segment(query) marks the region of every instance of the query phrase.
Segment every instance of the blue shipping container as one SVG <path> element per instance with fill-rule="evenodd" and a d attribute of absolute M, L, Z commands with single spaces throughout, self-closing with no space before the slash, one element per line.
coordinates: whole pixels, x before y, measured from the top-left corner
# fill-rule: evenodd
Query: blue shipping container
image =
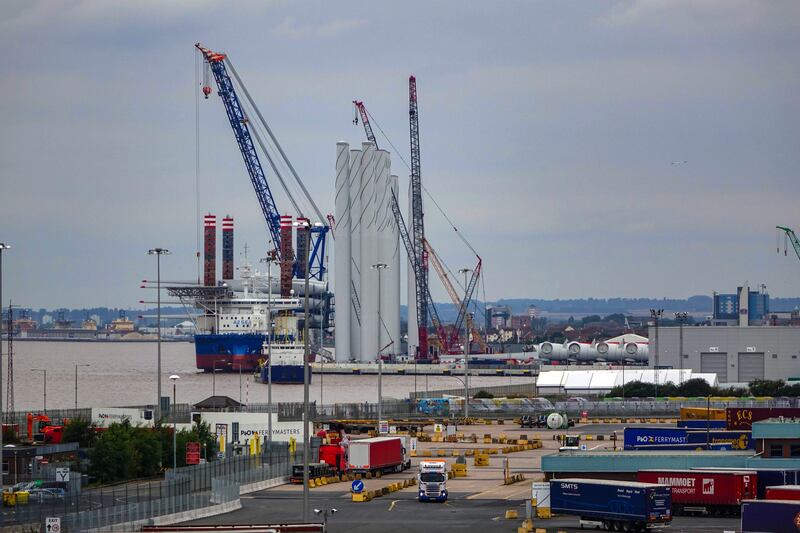
<path fill-rule="evenodd" d="M 698 447 L 704 447 L 707 442 L 715 449 L 753 449 L 753 444 L 750 431 L 714 431 L 690 430 L 683 428 L 637 427 L 624 429 L 624 449 L 629 450 L 655 449 L 666 450 L 694 449 Z"/>
<path fill-rule="evenodd" d="M 797 520 L 800 513 L 800 501 L 756 500 L 747 500 L 742 503 L 741 520 L 741 533 L 761 533 L 792 532 L 797 531 Z"/>
<path fill-rule="evenodd" d="M 671 488 L 667 486 L 644 483 L 604 480 L 574 479 L 563 479 L 550 481 L 551 512 L 576 516 L 591 520 L 607 520 L 644 523 L 662 523 L 671 521 Z"/>

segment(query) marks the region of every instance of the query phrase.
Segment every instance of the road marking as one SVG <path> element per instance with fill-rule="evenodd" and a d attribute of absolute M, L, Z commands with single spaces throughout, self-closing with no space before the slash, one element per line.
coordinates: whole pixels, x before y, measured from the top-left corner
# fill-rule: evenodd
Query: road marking
<path fill-rule="evenodd" d="M 388 511 L 392 511 L 395 506 L 400 500 L 395 500 L 393 501 L 392 501 L 388 509 Z"/>
<path fill-rule="evenodd" d="M 500 485 L 493 488 L 467 496 L 466 499 L 475 499 L 486 495 L 506 488 L 506 485 Z"/>

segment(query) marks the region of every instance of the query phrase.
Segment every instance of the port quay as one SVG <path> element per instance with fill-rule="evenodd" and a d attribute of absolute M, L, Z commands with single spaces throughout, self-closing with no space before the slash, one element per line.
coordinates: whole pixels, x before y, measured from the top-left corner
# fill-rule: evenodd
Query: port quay
<path fill-rule="evenodd" d="M 769 533 L 800 532 L 800 239 L 796 236 L 800 126 L 799 3 L 795 2 L 604 0 L 589 3 L 353 2 L 152 2 L 31 0 L 4 5 L 0 163 L 0 531 L 4 532 L 491 532 L 666 531 Z"/>

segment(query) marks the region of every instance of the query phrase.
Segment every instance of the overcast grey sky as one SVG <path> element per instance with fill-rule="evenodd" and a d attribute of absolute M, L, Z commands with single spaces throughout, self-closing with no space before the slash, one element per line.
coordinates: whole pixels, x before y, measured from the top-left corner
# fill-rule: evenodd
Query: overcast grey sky
<path fill-rule="evenodd" d="M 195 41 L 228 54 L 324 212 L 333 212 L 335 141 L 362 142 L 363 130 L 352 125 L 352 98 L 361 98 L 399 149 L 408 152 L 407 76 L 418 76 L 423 182 L 484 258 L 486 298 L 535 297 L 685 296 L 730 290 L 744 281 L 766 283 L 772 295 L 799 295 L 800 261 L 775 254 L 774 225 L 799 226 L 800 4 L 796 1 L 688 0 L 516 2 L 62 1 L 5 1 L 0 23 L 0 239 L 15 246 L 3 255 L 4 299 L 35 307 L 128 306 L 140 299 L 139 280 L 154 276 L 154 260 L 144 254 L 149 247 L 165 246 L 175 253 L 164 261 L 164 278 L 191 279 L 195 272 Z M 237 244 L 265 250 L 266 228 L 219 99 L 201 101 L 201 210 L 237 218 Z M 428 201 L 425 227 L 432 243 L 453 269 L 474 264 L 474 258 Z M 405 192 L 407 172 L 395 156 L 392 163 Z M 279 205 L 289 206 L 275 186 Z"/>

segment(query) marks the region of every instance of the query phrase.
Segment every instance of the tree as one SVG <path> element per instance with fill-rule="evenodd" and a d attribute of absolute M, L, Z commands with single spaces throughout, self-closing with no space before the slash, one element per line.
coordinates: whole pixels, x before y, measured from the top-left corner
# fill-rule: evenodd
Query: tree
<path fill-rule="evenodd" d="M 600 316 L 598 315 L 588 315 L 590 316 L 586 316 L 581 320 L 581 324 L 585 325 L 592 322 L 598 322 L 602 320 Z"/>
<path fill-rule="evenodd" d="M 679 393 L 681 396 L 692 397 L 703 397 L 711 395 L 713 391 L 712 386 L 708 382 L 701 378 L 695 378 L 684 382 L 679 388 Z"/>
<path fill-rule="evenodd" d="M 100 435 L 90 455 L 91 462 L 90 473 L 102 483 L 106 483 L 133 478 L 136 473 L 136 455 L 131 436 L 132 428 L 129 421 L 125 420 L 121 423 L 114 423 Z"/>
<path fill-rule="evenodd" d="M 749 384 L 750 393 L 754 396 L 779 396 L 780 389 L 785 386 L 785 382 L 782 380 L 770 381 L 772 380 L 755 380 Z"/>
<path fill-rule="evenodd" d="M 89 420 L 81 418 L 73 419 L 65 425 L 62 438 L 62 442 L 77 442 L 81 448 L 91 448 L 95 443 L 97 436 L 96 428 Z"/>

